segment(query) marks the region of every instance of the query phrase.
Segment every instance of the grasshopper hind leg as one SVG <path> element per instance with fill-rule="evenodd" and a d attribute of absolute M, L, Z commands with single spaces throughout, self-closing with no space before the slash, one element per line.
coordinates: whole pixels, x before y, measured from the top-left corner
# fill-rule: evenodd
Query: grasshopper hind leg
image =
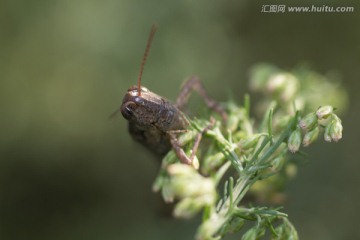
<path fill-rule="evenodd" d="M 219 103 L 209 96 L 207 92 L 200 79 L 196 76 L 192 76 L 183 84 L 182 88 L 178 97 L 176 101 L 176 106 L 181 109 L 187 104 L 190 95 L 192 91 L 196 91 L 203 99 L 206 105 L 211 109 L 219 114 L 222 118 L 225 123 L 227 119 L 227 115 L 224 109 Z"/>

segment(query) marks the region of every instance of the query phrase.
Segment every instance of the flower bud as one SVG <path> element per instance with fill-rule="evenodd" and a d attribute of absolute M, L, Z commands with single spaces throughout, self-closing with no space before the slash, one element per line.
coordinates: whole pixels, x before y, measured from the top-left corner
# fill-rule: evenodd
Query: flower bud
<path fill-rule="evenodd" d="M 290 179 L 294 178 L 297 174 L 297 171 L 298 169 L 296 165 L 297 164 L 291 163 L 289 165 L 288 163 L 285 167 L 285 170 L 286 176 Z"/>
<path fill-rule="evenodd" d="M 313 112 L 308 114 L 303 118 L 301 119 L 299 123 L 299 127 L 305 130 L 309 131 L 313 129 L 317 123 L 317 116 L 315 112 Z"/>
<path fill-rule="evenodd" d="M 280 169 L 283 167 L 286 160 L 287 159 L 283 156 L 278 156 L 280 157 L 275 157 L 277 158 L 273 159 L 272 164 L 272 168 L 276 171 L 282 170 Z"/>
<path fill-rule="evenodd" d="M 198 159 L 196 155 L 195 155 L 193 159 L 192 158 L 191 167 L 192 165 L 194 169 L 198 170 L 200 166 L 199 160 Z"/>
<path fill-rule="evenodd" d="M 290 74 L 284 74 L 286 77 L 286 84 L 282 90 L 280 94 L 280 100 L 284 101 L 282 102 L 287 102 L 295 98 L 297 92 L 299 88 L 299 84 L 298 80 L 294 75 Z"/>
<path fill-rule="evenodd" d="M 279 91 L 284 89 L 287 83 L 288 74 L 283 73 L 279 73 L 271 76 L 267 83 L 267 91 L 270 93 L 279 92 Z"/>
<path fill-rule="evenodd" d="M 343 127 L 341 123 L 341 120 L 337 117 L 336 117 L 331 124 L 330 131 L 331 139 L 336 142 L 342 138 L 342 135 Z"/>
<path fill-rule="evenodd" d="M 204 177 L 197 172 L 194 168 L 188 165 L 178 163 L 170 165 L 167 169 L 170 177 L 166 186 L 167 187 L 166 191 L 170 197 L 179 199 L 179 201 L 175 208 L 174 212 L 174 216 L 177 217 L 188 218 L 193 216 L 200 211 L 203 207 L 211 205 L 215 203 L 217 197 L 215 184 L 212 178 Z"/>
<path fill-rule="evenodd" d="M 169 165 L 167 169 L 169 174 L 172 176 L 180 177 L 184 176 L 185 177 L 189 177 L 197 173 L 194 168 L 193 168 L 188 165 L 184 164 L 177 163 L 175 164 Z"/>
<path fill-rule="evenodd" d="M 324 140 L 328 142 L 331 142 L 332 140 L 330 132 L 332 126 L 332 122 L 331 122 L 325 127 L 324 136 Z"/>
<path fill-rule="evenodd" d="M 321 107 L 316 111 L 316 114 L 318 118 L 318 119 L 327 118 L 333 111 L 333 107 L 329 105 Z"/>
<path fill-rule="evenodd" d="M 230 102 L 227 107 L 229 112 L 228 120 L 227 121 L 227 129 L 229 129 L 231 133 L 232 132 L 236 131 L 236 130 L 240 125 L 241 121 L 246 117 L 246 112 L 244 108 L 240 108 L 236 106 L 233 102 Z"/>
<path fill-rule="evenodd" d="M 170 165 L 167 169 L 170 176 L 170 188 L 171 192 L 173 192 L 175 196 L 182 198 L 191 197 L 197 197 L 203 195 L 211 195 L 216 194 L 215 188 L 215 184 L 211 178 L 204 177 L 197 172 L 194 168 L 188 165 L 178 163 Z"/>
<path fill-rule="evenodd" d="M 225 216 L 221 216 L 217 214 L 212 214 L 209 219 L 205 220 L 200 226 L 197 231 L 195 240 L 211 240 L 220 239 L 215 237 L 213 237 L 224 224 L 227 220 L 226 220 Z"/>
<path fill-rule="evenodd" d="M 301 132 L 300 128 L 297 127 L 290 135 L 288 141 L 288 148 L 290 152 L 294 153 L 298 151 L 300 147 L 301 143 Z"/>
<path fill-rule="evenodd" d="M 196 213 L 200 211 L 204 204 L 202 204 L 202 202 L 197 199 L 187 198 L 185 198 L 180 201 L 180 202 L 176 204 L 173 215 L 177 218 L 189 218 L 193 217 Z"/>
<path fill-rule="evenodd" d="M 193 141 L 193 140 L 197 134 L 197 131 L 186 131 L 186 132 L 180 135 L 179 134 L 178 141 L 178 142 L 180 146 L 184 146 L 192 141 Z"/>
<path fill-rule="evenodd" d="M 258 142 L 260 137 L 264 135 L 265 134 L 254 134 L 240 141 L 239 144 L 241 148 L 242 149 L 246 150 L 254 147 Z"/>
<path fill-rule="evenodd" d="M 316 126 L 314 129 L 306 133 L 303 139 L 303 146 L 305 147 L 309 145 L 316 140 L 319 134 L 320 128 L 319 130 L 319 126 Z"/>
<path fill-rule="evenodd" d="M 276 121 L 274 125 L 275 125 L 277 129 L 283 129 L 288 125 L 292 118 L 292 116 L 291 116 L 285 115 L 287 116 L 278 116 L 280 117 L 274 116 L 274 121 Z"/>
<path fill-rule="evenodd" d="M 224 163 L 226 159 L 223 153 L 221 152 L 216 153 L 216 154 L 208 156 L 203 160 L 201 169 L 203 174 L 207 175 L 212 171 L 219 167 L 220 166 Z"/>
<path fill-rule="evenodd" d="M 251 69 L 250 78 L 250 89 L 255 90 L 263 90 L 269 78 L 273 73 L 278 72 L 278 68 L 277 70 L 274 66 L 266 64 L 261 64 L 257 65 Z"/>

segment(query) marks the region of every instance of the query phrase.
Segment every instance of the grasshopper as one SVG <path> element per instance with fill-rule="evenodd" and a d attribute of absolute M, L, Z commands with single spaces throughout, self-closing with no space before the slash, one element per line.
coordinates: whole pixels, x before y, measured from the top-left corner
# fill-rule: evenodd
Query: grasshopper
<path fill-rule="evenodd" d="M 195 141 L 192 153 L 190 157 L 186 155 L 176 138 L 176 133 L 187 130 L 186 129 L 189 124 L 186 115 L 180 110 L 185 106 L 192 91 L 196 91 L 204 100 L 207 106 L 221 115 L 224 120 L 227 118 L 227 114 L 219 104 L 209 96 L 200 80 L 197 76 L 190 77 L 183 85 L 175 104 L 164 98 L 152 92 L 141 85 L 141 80 L 143 71 L 152 41 L 157 28 L 153 25 L 150 32 L 145 51 L 140 67 L 138 78 L 138 84 L 129 88 L 123 99 L 120 111 L 129 124 L 129 131 L 133 138 L 140 143 L 159 156 L 163 156 L 173 148 L 177 156 L 182 163 L 191 164 L 199 144 L 202 134 L 209 128 L 206 128 L 195 137 Z"/>

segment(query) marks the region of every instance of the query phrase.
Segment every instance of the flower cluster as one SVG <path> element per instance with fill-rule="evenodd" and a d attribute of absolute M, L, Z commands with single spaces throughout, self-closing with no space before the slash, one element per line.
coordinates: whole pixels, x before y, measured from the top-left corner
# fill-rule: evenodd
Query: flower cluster
<path fill-rule="evenodd" d="M 174 212 L 174 217 L 188 218 L 192 217 L 202 209 L 207 206 L 214 204 L 217 196 L 214 182 L 212 179 L 204 177 L 197 172 L 194 167 L 184 164 L 176 163 L 168 166 L 167 171 L 169 175 L 169 180 L 166 186 L 167 190 L 168 201 L 171 202 L 176 198 L 180 200 L 176 205 Z"/>
<path fill-rule="evenodd" d="M 319 108 L 316 112 L 312 112 L 308 114 L 303 118 L 299 121 L 298 125 L 294 131 L 290 134 L 288 141 L 288 150 L 294 153 L 298 151 L 302 143 L 304 147 L 308 146 L 318 138 L 321 128 L 324 128 L 324 137 L 325 141 L 331 142 L 332 141 L 337 142 L 342 138 L 342 134 L 343 128 L 340 118 L 333 112 L 334 108 L 328 105 Z"/>
<path fill-rule="evenodd" d="M 259 202 L 282 204 L 284 198 L 281 192 L 286 182 L 296 174 L 296 167 L 288 152 L 296 153 L 301 146 L 310 146 L 323 131 L 325 141 L 336 142 L 342 138 L 343 127 L 340 119 L 332 106 L 344 107 L 341 93 L 336 95 L 337 91 L 342 89 L 326 82 L 324 77 L 313 72 L 300 71 L 296 72 L 285 72 L 269 65 L 260 65 L 253 70 L 250 81 L 252 89 L 265 93 L 266 99 L 261 103 L 254 106 L 255 112 L 260 114 L 261 118 L 257 120 L 250 117 L 250 98 L 246 94 L 243 106 L 239 106 L 233 102 L 229 102 L 223 105 L 228 114 L 227 122 L 215 121 L 207 131 L 202 131 L 210 125 L 207 119 L 191 119 L 189 129 L 179 135 L 178 141 L 186 154 L 193 155 L 192 150 L 194 139 L 197 134 L 202 133 L 207 145 L 200 146 L 199 150 L 195 155 L 192 165 L 180 164 L 174 151 L 170 151 L 163 160 L 162 167 L 154 184 L 153 189 L 161 192 L 166 202 L 175 202 L 174 217 L 189 218 L 202 211 L 203 213 L 202 222 L 197 231 L 196 240 L 217 240 L 228 234 L 242 230 L 246 222 L 254 222 L 253 226 L 243 233 L 242 239 L 258 239 L 267 233 L 274 239 L 298 239 L 297 232 L 287 217 L 287 213 L 278 212 L 279 208 L 264 207 L 251 205 L 245 208 L 244 198 L 250 194 L 252 199 Z M 318 89 L 322 85 L 326 90 L 335 94 L 327 106 L 319 103 L 319 93 L 314 94 L 312 89 Z M 313 103 L 321 107 L 314 111 Z M 307 113 L 302 117 L 301 113 Z M 340 100 L 335 103 L 334 99 Z"/>

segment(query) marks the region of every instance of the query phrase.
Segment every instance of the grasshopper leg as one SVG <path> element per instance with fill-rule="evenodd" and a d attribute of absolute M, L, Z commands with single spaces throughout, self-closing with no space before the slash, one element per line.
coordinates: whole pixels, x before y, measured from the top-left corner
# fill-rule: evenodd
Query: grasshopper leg
<path fill-rule="evenodd" d="M 200 79 L 196 76 L 192 76 L 183 85 L 175 105 L 179 108 L 181 109 L 188 101 L 188 99 L 190 95 L 193 90 L 197 92 L 203 99 L 206 105 L 211 109 L 219 114 L 226 123 L 227 118 L 227 114 L 223 108 L 219 103 L 209 96 L 202 83 Z"/>
<path fill-rule="evenodd" d="M 210 123 L 200 132 L 195 136 L 195 139 L 194 144 L 192 148 L 192 152 L 190 158 L 187 156 L 179 142 L 176 136 L 177 131 L 169 131 L 168 133 L 170 137 L 170 141 L 173 148 L 177 156 L 182 163 L 190 165 L 193 165 L 193 160 L 195 156 L 202 138 L 202 137 L 206 132 L 207 131 L 213 127 L 215 123 L 215 119 L 211 117 L 210 119 Z M 198 165 L 193 167 L 198 168 Z"/>

